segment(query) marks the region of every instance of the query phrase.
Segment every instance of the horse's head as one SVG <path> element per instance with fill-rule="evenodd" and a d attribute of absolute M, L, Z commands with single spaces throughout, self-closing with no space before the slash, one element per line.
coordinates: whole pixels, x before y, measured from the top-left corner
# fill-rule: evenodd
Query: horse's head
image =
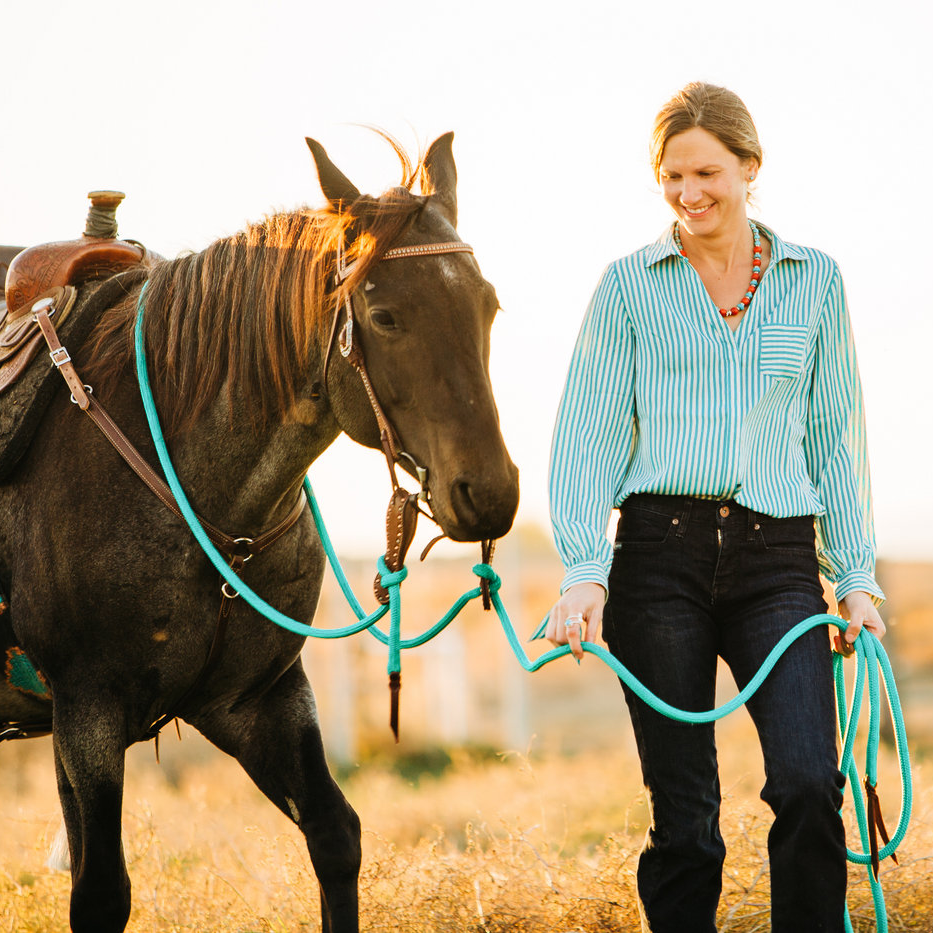
<path fill-rule="evenodd" d="M 476 540 L 501 537 L 510 529 L 518 503 L 518 472 L 504 445 L 488 372 L 490 330 L 498 308 L 497 295 L 468 251 L 377 261 L 386 248 L 457 242 L 456 170 L 451 149 L 451 132 L 431 145 L 422 165 L 422 198 L 405 191 L 391 192 L 383 198 L 407 198 L 416 201 L 398 238 L 382 246 L 360 276 L 349 275 L 346 286 L 352 290 L 353 346 L 362 356 L 375 395 L 404 452 L 398 464 L 412 473 L 414 469 L 408 458 L 427 468 L 427 484 L 435 517 L 447 535 L 456 540 Z M 379 449 L 380 431 L 362 379 L 348 360 L 330 346 L 325 390 L 340 427 L 357 442 Z M 319 143 L 309 140 L 323 191 L 334 209 L 346 214 L 348 242 L 365 238 L 383 199 L 361 198 L 359 191 L 332 163 Z M 337 312 L 342 322 L 346 312 L 342 303 Z"/>

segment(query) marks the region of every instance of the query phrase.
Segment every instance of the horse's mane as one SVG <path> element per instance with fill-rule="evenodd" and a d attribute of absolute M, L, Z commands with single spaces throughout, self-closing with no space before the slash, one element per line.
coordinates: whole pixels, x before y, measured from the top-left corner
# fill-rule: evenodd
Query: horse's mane
<path fill-rule="evenodd" d="M 292 405 L 297 387 L 308 381 L 307 369 L 315 336 L 327 329 L 346 291 L 359 287 L 371 267 L 407 227 L 427 200 L 409 190 L 422 170 L 421 160 L 415 167 L 396 144 L 404 172 L 403 187 L 392 189 L 378 198 L 362 196 L 340 212 L 332 208 L 299 210 L 272 215 L 195 253 L 157 264 L 151 273 L 145 296 L 144 328 L 150 381 L 167 436 L 180 433 L 191 427 L 224 388 L 232 401 L 235 391 L 259 424 Z M 91 337 L 89 357 L 84 369 L 95 385 L 111 390 L 134 357 L 133 343 L 136 303 L 128 300 L 106 311 Z M 335 255 L 341 239 L 347 239 L 346 262 L 359 261 L 343 287 L 334 289 Z"/>

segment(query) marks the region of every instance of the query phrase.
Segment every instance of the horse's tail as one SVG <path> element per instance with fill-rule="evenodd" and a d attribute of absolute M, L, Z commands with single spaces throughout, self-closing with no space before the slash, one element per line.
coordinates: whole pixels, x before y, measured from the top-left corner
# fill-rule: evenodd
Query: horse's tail
<path fill-rule="evenodd" d="M 71 867 L 70 851 L 68 843 L 66 827 L 63 819 L 50 848 L 49 854 L 46 862 L 46 866 L 55 871 L 70 871 Z"/>

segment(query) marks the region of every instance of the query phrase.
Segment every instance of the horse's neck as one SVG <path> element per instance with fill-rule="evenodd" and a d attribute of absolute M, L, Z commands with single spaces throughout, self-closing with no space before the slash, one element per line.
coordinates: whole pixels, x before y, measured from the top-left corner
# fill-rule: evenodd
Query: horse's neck
<path fill-rule="evenodd" d="M 273 524 L 292 507 L 308 467 L 339 434 L 339 429 L 328 407 L 303 396 L 274 424 L 257 429 L 234 399 L 233 414 L 226 393 L 222 393 L 194 428 L 171 445 L 176 469 L 187 488 L 190 484 L 192 504 L 204 517 L 233 534 L 242 528 L 254 534 Z"/>

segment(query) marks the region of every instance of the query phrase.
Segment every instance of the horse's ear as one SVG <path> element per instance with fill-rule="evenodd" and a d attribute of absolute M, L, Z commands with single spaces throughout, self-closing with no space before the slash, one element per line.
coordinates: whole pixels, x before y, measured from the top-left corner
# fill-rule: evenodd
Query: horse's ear
<path fill-rule="evenodd" d="M 457 173 L 452 151 L 453 132 L 447 132 L 432 143 L 424 159 L 424 168 L 422 182 L 422 193 L 431 196 L 454 227 L 457 223 Z"/>
<path fill-rule="evenodd" d="M 323 146 L 315 140 L 306 137 L 306 141 L 314 159 L 322 191 L 332 206 L 339 211 L 360 197 L 360 192 L 330 160 Z"/>

